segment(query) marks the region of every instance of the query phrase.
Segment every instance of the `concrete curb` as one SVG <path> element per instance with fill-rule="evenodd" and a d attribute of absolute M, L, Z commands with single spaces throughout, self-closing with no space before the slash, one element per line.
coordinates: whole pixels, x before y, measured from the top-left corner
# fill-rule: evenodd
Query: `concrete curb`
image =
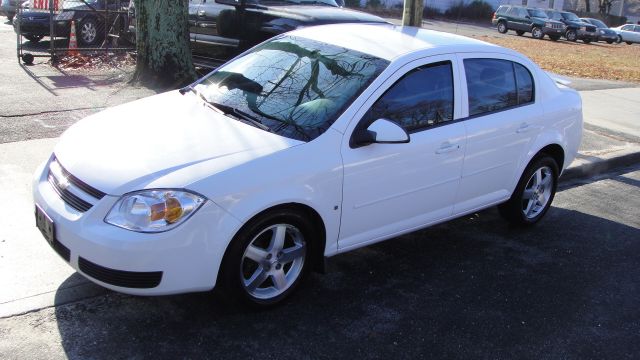
<path fill-rule="evenodd" d="M 633 152 L 631 153 L 595 161 L 568 168 L 563 172 L 559 180 L 560 182 L 564 182 L 577 179 L 586 178 L 601 174 L 616 168 L 629 166 L 640 163 L 640 152 Z"/>

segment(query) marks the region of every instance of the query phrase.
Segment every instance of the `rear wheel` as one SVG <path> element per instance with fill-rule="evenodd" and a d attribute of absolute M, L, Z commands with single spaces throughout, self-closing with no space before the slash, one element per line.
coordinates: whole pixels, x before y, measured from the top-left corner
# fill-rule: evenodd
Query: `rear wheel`
<path fill-rule="evenodd" d="M 292 210 L 285 209 L 266 213 L 249 222 L 236 236 L 230 245 L 222 264 L 221 285 L 228 294 L 250 306 L 261 308 L 277 305 L 293 293 L 310 269 L 316 233 L 314 225 L 307 217 Z"/>
<path fill-rule="evenodd" d="M 532 37 L 536 39 L 542 39 L 544 38 L 544 34 L 541 28 L 537 26 L 536 26 L 532 28 Z"/>
<path fill-rule="evenodd" d="M 516 34 L 519 36 L 525 35 L 524 34 L 525 32 L 521 30 L 516 30 Z"/>
<path fill-rule="evenodd" d="M 607 44 L 611 44 L 615 41 L 612 40 L 606 40 Z"/>
<path fill-rule="evenodd" d="M 97 44 L 102 38 L 102 33 L 99 29 L 97 21 L 93 18 L 85 18 L 80 24 L 77 34 L 78 41 L 83 45 L 88 46 L 92 46 Z"/>
<path fill-rule="evenodd" d="M 630 45 L 634 44 L 632 42 L 628 41 L 626 41 L 626 44 Z"/>
<path fill-rule="evenodd" d="M 529 226 L 539 222 L 548 210 L 552 202 L 555 195 L 559 170 L 557 165 L 554 159 L 547 155 L 542 155 L 531 162 L 524 172 L 510 199 L 505 203 L 499 205 L 500 214 L 508 221 L 516 225 L 523 226 Z"/>
<path fill-rule="evenodd" d="M 507 32 L 508 30 L 507 26 L 505 21 L 499 21 L 497 25 L 497 29 L 499 33 L 503 33 L 503 34 Z"/>
<path fill-rule="evenodd" d="M 585 44 L 589 44 L 591 41 L 590 39 L 586 38 L 582 40 Z"/>

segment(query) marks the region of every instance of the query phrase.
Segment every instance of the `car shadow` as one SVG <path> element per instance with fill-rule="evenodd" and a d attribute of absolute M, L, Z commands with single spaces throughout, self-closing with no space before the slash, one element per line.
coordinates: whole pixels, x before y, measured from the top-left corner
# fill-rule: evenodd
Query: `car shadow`
<path fill-rule="evenodd" d="M 87 301 L 71 303 L 62 298 L 70 282 L 79 282 L 75 274 L 61 284 L 55 314 L 63 348 L 69 358 L 205 357 L 210 358 L 346 358 L 485 357 L 538 358 L 553 354 L 581 358 L 605 353 L 614 358 L 639 350 L 634 338 L 640 330 L 640 324 L 630 320 L 640 318 L 636 300 L 640 294 L 637 281 L 640 276 L 640 232 L 637 228 L 579 211 L 554 207 L 540 224 L 530 229 L 513 228 L 500 219 L 495 208 L 331 258 L 325 275 L 314 274 L 298 293 L 282 306 L 259 313 L 229 304 L 221 294 L 204 293 L 158 297 L 136 297 L 110 292 Z M 640 184 L 623 173 L 610 177 L 636 186 Z M 585 183 L 563 186 L 567 190 Z"/>

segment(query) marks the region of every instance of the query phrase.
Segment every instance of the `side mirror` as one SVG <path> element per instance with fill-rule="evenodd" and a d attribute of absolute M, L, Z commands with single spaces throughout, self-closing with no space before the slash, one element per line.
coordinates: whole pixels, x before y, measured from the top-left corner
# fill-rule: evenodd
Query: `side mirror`
<path fill-rule="evenodd" d="M 399 125 L 387 119 L 382 118 L 375 121 L 365 129 L 356 130 L 353 135 L 350 144 L 352 148 L 362 147 L 373 143 L 390 144 L 408 143 L 410 140 L 409 134 Z"/>

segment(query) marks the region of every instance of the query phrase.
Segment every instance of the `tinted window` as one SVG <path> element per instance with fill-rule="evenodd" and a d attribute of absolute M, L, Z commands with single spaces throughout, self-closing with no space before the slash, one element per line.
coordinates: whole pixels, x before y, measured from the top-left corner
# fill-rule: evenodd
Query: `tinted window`
<path fill-rule="evenodd" d="M 624 26 L 620 29 L 627 31 L 632 31 L 633 29 L 633 25 L 626 25 Z"/>
<path fill-rule="evenodd" d="M 464 64 L 467 80 L 469 108 L 469 116 L 496 111 L 517 105 L 533 101 L 534 97 L 533 77 L 524 66 L 506 60 L 492 59 L 465 59 Z"/>
<path fill-rule="evenodd" d="M 385 118 L 396 122 L 409 132 L 421 129 L 453 119 L 453 80 L 451 62 L 443 62 L 415 69 L 404 76 L 389 89 L 371 108 L 363 118 L 365 126 L 380 118 Z"/>
<path fill-rule="evenodd" d="M 532 102 L 534 98 L 534 91 L 533 80 L 531 75 L 529 71 L 523 66 L 517 63 L 513 63 L 514 68 L 516 77 L 517 93 L 517 99 L 518 105 L 530 102 Z"/>
<path fill-rule="evenodd" d="M 529 14 L 529 15 L 533 17 L 546 18 L 548 17 L 544 11 L 537 9 L 529 9 L 527 10 Z"/>
<path fill-rule="evenodd" d="M 506 13 L 509 8 L 509 7 L 504 6 L 500 6 L 496 12 L 497 14 L 501 14 Z"/>

